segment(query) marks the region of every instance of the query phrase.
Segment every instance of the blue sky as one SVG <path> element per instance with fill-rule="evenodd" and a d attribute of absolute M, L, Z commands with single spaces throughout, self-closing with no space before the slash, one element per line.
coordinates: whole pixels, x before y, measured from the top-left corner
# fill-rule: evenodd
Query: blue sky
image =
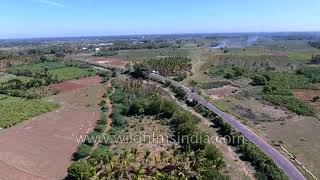
<path fill-rule="evenodd" d="M 282 31 L 320 31 L 320 0 L 2 0 L 0 3 L 0 38 L 48 37 L 57 36 L 113 35 L 132 34 L 154 34 L 177 33 L 199 33 L 222 32 L 259 32 Z"/>

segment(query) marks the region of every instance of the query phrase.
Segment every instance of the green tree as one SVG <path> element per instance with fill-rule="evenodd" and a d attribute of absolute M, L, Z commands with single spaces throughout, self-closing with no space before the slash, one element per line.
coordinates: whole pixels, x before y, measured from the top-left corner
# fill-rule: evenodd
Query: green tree
<path fill-rule="evenodd" d="M 261 75 L 255 75 L 252 79 L 252 84 L 254 85 L 263 86 L 267 84 L 267 80 L 266 77 L 265 77 Z"/>
<path fill-rule="evenodd" d="M 70 167 L 68 169 L 68 178 L 75 180 L 86 180 L 91 178 L 94 174 L 93 170 L 92 169 L 89 164 L 84 160 L 80 160 L 82 161 L 77 161 L 72 163 Z"/>
<path fill-rule="evenodd" d="M 140 64 L 136 64 L 133 66 L 133 70 L 134 69 L 132 73 L 131 73 L 134 78 L 138 78 L 147 79 L 149 75 L 151 72 L 151 71 L 150 67 L 144 64 L 138 63 Z"/>

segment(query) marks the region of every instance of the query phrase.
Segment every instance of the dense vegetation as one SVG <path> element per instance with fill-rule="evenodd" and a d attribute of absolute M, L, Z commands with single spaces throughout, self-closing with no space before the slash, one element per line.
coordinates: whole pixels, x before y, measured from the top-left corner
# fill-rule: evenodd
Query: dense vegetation
<path fill-rule="evenodd" d="M 247 69 L 240 66 L 232 65 L 233 66 L 226 65 L 228 66 L 215 66 L 211 68 L 210 67 L 209 76 L 213 78 L 219 76 L 217 77 L 221 76 L 227 79 L 237 78 L 242 76 L 249 71 Z"/>
<path fill-rule="evenodd" d="M 156 164 L 152 164 L 153 160 L 149 159 L 150 154 L 155 152 L 146 151 L 144 152 L 139 152 L 135 149 L 128 150 L 120 153 L 114 153 L 108 145 L 109 144 L 101 145 L 92 153 L 90 149 L 90 144 L 79 146 L 79 152 L 77 157 L 90 157 L 87 159 L 81 159 L 73 163 L 68 170 L 68 178 L 73 179 L 88 179 L 94 177 L 112 179 L 126 178 L 131 179 L 137 179 L 141 178 L 148 179 L 152 178 L 159 179 L 174 179 L 178 178 L 189 179 L 228 179 L 228 177 L 222 174 L 220 170 L 224 165 L 222 155 L 214 145 L 208 143 L 206 134 L 195 126 L 197 119 L 187 112 L 179 109 L 175 102 L 161 98 L 157 94 L 147 91 L 139 95 L 132 93 L 137 91 L 133 89 L 126 89 L 126 86 L 114 80 L 113 85 L 115 89 L 114 93 L 111 97 L 113 108 L 112 116 L 113 126 L 109 133 L 114 133 L 119 126 L 125 126 L 129 116 L 143 116 L 145 115 L 158 117 L 165 122 L 169 120 L 169 124 L 175 133 L 175 139 L 181 145 L 181 149 L 175 149 L 175 155 L 170 158 L 164 153 L 160 153 L 159 160 L 155 159 Z M 197 142 L 190 141 L 192 136 L 204 140 Z M 139 154 L 143 155 L 145 160 L 141 162 L 137 158 Z M 181 138 L 187 136 L 189 140 L 182 140 Z"/>
<path fill-rule="evenodd" d="M 159 74 L 163 75 L 164 76 L 171 76 L 186 75 L 190 75 L 192 68 L 191 59 L 186 57 L 178 56 L 175 56 L 171 57 L 166 57 L 153 59 L 145 61 L 143 62 L 146 64 L 153 70 L 159 72 Z"/>
<path fill-rule="evenodd" d="M 285 107 L 294 112 L 300 115 L 313 115 L 313 110 L 311 106 L 304 102 L 297 99 L 293 96 L 292 89 L 303 88 L 308 88 L 311 86 L 310 83 L 310 79 L 304 75 L 300 75 L 305 71 L 301 69 L 297 71 L 301 73 L 296 74 L 292 73 L 271 73 L 270 75 L 270 79 L 266 85 L 263 89 L 263 96 L 266 100 Z"/>
<path fill-rule="evenodd" d="M 311 59 L 310 64 L 320 64 L 320 55 L 312 55 Z"/>
<path fill-rule="evenodd" d="M 302 75 L 303 75 L 308 78 L 309 78 L 312 83 L 319 83 L 320 81 L 320 66 L 306 66 L 302 67 L 297 70 L 297 74 Z"/>
<path fill-rule="evenodd" d="M 234 146 L 237 150 L 242 156 L 242 159 L 248 161 L 255 167 L 256 171 L 256 177 L 259 179 L 277 179 L 282 180 L 288 179 L 282 170 L 278 168 L 276 164 L 260 150 L 260 149 L 250 142 L 238 132 L 234 129 L 233 129 L 231 125 L 227 123 L 220 117 L 219 117 L 214 113 L 205 107 L 201 105 L 199 105 L 197 101 L 193 100 L 186 100 L 186 104 L 192 107 L 199 113 L 203 116 L 210 119 L 219 129 L 219 133 L 223 136 L 227 136 L 232 139 L 230 139 L 230 145 Z M 189 132 L 191 127 L 188 128 L 184 132 Z M 173 90 L 175 89 L 177 88 L 173 88 Z M 194 124 L 194 122 L 190 124 Z"/>
<path fill-rule="evenodd" d="M 278 105 L 283 106 L 296 113 L 300 115 L 313 115 L 313 111 L 312 107 L 305 102 L 301 101 L 297 99 L 293 96 L 293 89 L 311 88 L 313 83 L 320 82 L 320 68 L 316 66 L 304 66 L 299 68 L 296 73 L 288 72 L 282 72 L 270 70 L 251 70 L 247 68 L 241 66 L 233 65 L 229 65 L 225 66 L 214 66 L 210 68 L 209 73 L 209 77 L 223 77 L 227 79 L 237 79 L 245 77 L 252 79 L 251 85 L 264 86 L 263 88 L 262 95 L 264 99 Z"/>
<path fill-rule="evenodd" d="M 57 104 L 50 102 L 49 102 L 42 100 L 27 100 L 19 98 L 1 95 L 0 102 L 0 127 L 3 128 L 7 128 L 12 126 L 22 121 L 27 119 L 52 110 L 57 108 L 58 106 Z"/>

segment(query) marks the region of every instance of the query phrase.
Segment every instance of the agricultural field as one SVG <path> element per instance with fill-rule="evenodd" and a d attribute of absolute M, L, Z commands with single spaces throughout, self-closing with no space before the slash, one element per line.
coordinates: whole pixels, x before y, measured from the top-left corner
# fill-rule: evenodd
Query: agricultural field
<path fill-rule="evenodd" d="M 194 179 L 198 177 L 205 179 L 287 179 L 282 170 L 256 146 L 246 139 L 242 142 L 234 143 L 184 142 L 181 136 L 207 138 L 208 134 L 216 137 L 238 139 L 243 136 L 221 118 L 196 102 L 185 100 L 186 93 L 168 81 L 156 81 L 147 78 L 151 72 L 179 82 L 198 94 L 211 101 L 213 105 L 234 116 L 241 122 L 272 145 L 287 157 L 286 153 L 282 148 L 293 154 L 296 159 L 318 177 L 319 158 L 311 156 L 320 151 L 318 130 L 319 126 L 320 80 L 319 49 L 310 45 L 310 39 L 293 38 L 279 35 L 249 34 L 235 34 L 231 36 L 225 34 L 155 37 L 128 37 L 118 40 L 99 37 L 80 40 L 60 40 L 29 44 L 24 48 L 8 49 L 4 48 L 0 53 L 2 59 L 0 79 L 0 128 L 6 128 L 5 133 L 21 121 L 25 131 L 30 130 L 37 134 L 35 129 L 26 125 L 35 123 L 42 127 L 40 122 L 24 121 L 30 118 L 48 120 L 41 132 L 47 137 L 52 137 L 44 130 L 52 123 L 56 127 L 51 135 L 60 135 L 55 140 L 71 141 L 69 136 L 74 137 L 73 131 L 88 135 L 89 139 L 76 143 L 67 143 L 61 148 L 67 151 L 61 155 L 52 153 L 64 162 L 60 168 L 56 162 L 52 172 L 46 165 L 43 169 L 36 166 L 25 168 L 54 177 L 56 172 L 61 180 L 68 173 L 68 178 L 75 179 L 121 179 L 166 179 L 175 178 Z M 107 137 L 127 137 L 121 143 L 113 141 L 91 142 L 92 138 Z M 85 61 L 115 66 L 106 71 L 82 62 Z M 154 143 L 154 139 L 147 138 L 154 134 L 165 138 L 166 143 Z M 45 153 L 39 150 L 40 160 L 46 160 Z M 30 160 L 36 157 L 31 154 L 24 152 Z M 146 139 L 135 139 L 144 135 L 147 135 Z M 4 156 L 0 157 L 9 162 L 13 162 Z M 49 148 L 51 141 L 45 143 Z M 126 69 L 120 72 L 117 68 Z M 7 43 L 3 46 L 13 46 Z M 81 122 L 76 121 L 81 116 Z"/>
<path fill-rule="evenodd" d="M 226 48 L 207 50 L 203 50 L 200 56 L 202 62 L 193 76 L 188 77 L 182 82 L 187 86 L 192 87 L 199 93 L 212 101 L 216 106 L 240 119 L 240 120 L 277 147 L 279 151 L 285 153 L 279 146 L 278 141 L 282 142 L 281 146 L 297 157 L 297 160 L 318 177 L 320 172 L 316 167 L 319 165 L 319 159 L 310 157 L 309 150 L 305 149 L 300 145 L 311 143 L 307 146 L 320 150 L 318 143 L 312 144 L 320 134 L 315 130 L 310 130 L 318 127 L 319 121 L 319 75 L 320 70 L 318 65 L 311 65 L 311 60 L 313 56 L 320 53 L 319 49 L 308 46 L 308 41 L 294 40 L 273 40 L 260 38 L 254 45 L 243 48 Z M 309 141 L 307 140 L 310 136 L 316 137 Z M 301 171 L 306 175 L 306 170 Z"/>
<path fill-rule="evenodd" d="M 63 81 L 68 80 L 82 78 L 91 76 L 95 75 L 95 72 L 90 71 L 83 69 L 75 67 L 66 67 L 62 68 L 50 70 L 48 72 L 54 76 L 58 78 L 59 81 Z"/>
<path fill-rule="evenodd" d="M 4 73 L 0 73 L 0 84 L 1 84 L 13 79 L 18 79 L 22 81 L 27 81 L 31 79 L 30 77 L 21 76 L 17 76 L 12 74 Z"/>
<path fill-rule="evenodd" d="M 6 95 L 1 95 L 0 98 L 0 115 L 1 113 L 0 122 L 0 127 L 3 128 L 7 128 L 12 126 L 20 122 L 28 119 L 28 118 L 36 116 L 46 112 L 51 111 L 59 107 L 59 105 L 53 102 L 49 102 L 44 100 L 28 100 L 16 97 L 4 96 Z"/>

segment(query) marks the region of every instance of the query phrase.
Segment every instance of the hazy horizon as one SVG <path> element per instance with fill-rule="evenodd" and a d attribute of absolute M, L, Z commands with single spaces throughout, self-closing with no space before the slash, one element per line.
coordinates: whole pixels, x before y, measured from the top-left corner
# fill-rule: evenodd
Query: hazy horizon
<path fill-rule="evenodd" d="M 107 36 L 132 35 L 173 34 L 231 33 L 257 33 L 280 32 L 316 32 L 320 31 L 320 13 L 316 8 L 320 6 L 320 2 L 316 0 L 303 1 L 295 0 L 264 0 L 252 1 L 248 0 L 238 1 L 234 0 L 218 1 L 202 0 L 204 1 L 180 0 L 176 0 L 148 1 L 144 0 L 136 1 L 122 0 L 118 1 L 110 1 L 94 0 L 89 2 L 84 0 L 11 0 L 13 1 L 1 2 L 2 10 L 0 14 L 2 18 L 2 28 L 0 28 L 0 39 L 40 38 L 57 37 Z"/>

